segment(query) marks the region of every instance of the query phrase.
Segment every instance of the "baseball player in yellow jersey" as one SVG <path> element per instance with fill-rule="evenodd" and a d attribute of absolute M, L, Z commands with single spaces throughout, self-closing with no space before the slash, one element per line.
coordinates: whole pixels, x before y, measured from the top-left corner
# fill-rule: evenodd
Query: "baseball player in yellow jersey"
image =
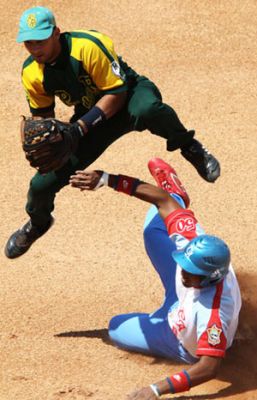
<path fill-rule="evenodd" d="M 10 258 L 15 258 L 25 253 L 35 241 L 49 229 L 53 222 L 52 212 L 54 208 L 54 200 L 56 193 L 69 183 L 69 178 L 77 170 L 84 169 L 92 163 L 116 140 L 128 132 L 146 130 L 167 140 L 167 151 L 181 150 L 181 154 L 194 166 L 202 178 L 209 182 L 214 182 L 220 174 L 219 161 L 194 138 L 194 131 L 188 131 L 180 121 L 175 111 L 168 105 L 163 103 L 160 92 L 154 83 L 145 77 L 139 75 L 122 60 L 115 52 L 112 40 L 104 34 L 90 30 L 61 33 L 52 12 L 44 7 L 34 7 L 25 11 L 21 17 L 17 41 L 24 44 L 30 55 L 23 64 L 22 73 L 22 83 L 25 90 L 32 117 L 55 118 L 55 98 L 57 97 L 68 106 L 74 107 L 74 113 L 70 122 L 75 125 L 73 130 L 77 142 L 79 134 L 79 146 L 66 165 L 56 171 L 41 175 L 38 171 L 30 182 L 26 210 L 30 218 L 26 224 L 12 234 L 5 247 L 5 255 Z"/>

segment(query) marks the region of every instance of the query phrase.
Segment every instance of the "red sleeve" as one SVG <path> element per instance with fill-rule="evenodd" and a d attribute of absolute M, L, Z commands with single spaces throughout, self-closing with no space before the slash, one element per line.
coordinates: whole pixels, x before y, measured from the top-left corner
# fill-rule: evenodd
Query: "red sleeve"
<path fill-rule="evenodd" d="M 176 233 L 181 235 L 185 237 L 186 239 L 191 240 L 195 237 L 197 236 L 196 230 L 197 220 L 194 215 L 194 214 L 191 210 L 185 209 L 177 209 L 167 216 L 164 221 L 168 231 L 169 235 L 175 234 Z"/>
<path fill-rule="evenodd" d="M 212 311 L 206 330 L 203 332 L 198 341 L 196 355 L 199 356 L 205 355 L 210 356 L 220 357 L 224 357 L 225 355 L 227 340 L 222 327 L 222 324 L 219 313 L 221 297 L 223 288 L 223 282 L 217 285 L 216 290 L 215 296 L 213 302 Z"/>

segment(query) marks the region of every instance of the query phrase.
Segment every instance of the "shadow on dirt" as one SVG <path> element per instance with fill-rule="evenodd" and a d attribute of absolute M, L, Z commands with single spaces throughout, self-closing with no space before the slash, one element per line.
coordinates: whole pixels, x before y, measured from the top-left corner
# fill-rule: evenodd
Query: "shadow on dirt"
<path fill-rule="evenodd" d="M 55 337 L 75 337 L 80 338 L 82 337 L 91 338 L 95 339 L 93 338 L 101 339 L 104 343 L 108 344 L 112 344 L 111 340 L 109 339 L 108 330 L 109 329 L 94 329 L 96 330 L 79 331 L 63 332 L 65 333 L 56 334 Z"/>

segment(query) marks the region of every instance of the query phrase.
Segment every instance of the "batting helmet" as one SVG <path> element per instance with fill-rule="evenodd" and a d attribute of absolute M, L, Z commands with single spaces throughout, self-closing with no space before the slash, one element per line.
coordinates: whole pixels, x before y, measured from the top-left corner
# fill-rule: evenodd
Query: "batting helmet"
<path fill-rule="evenodd" d="M 208 235 L 200 235 L 189 242 L 183 250 L 172 251 L 172 255 L 176 262 L 180 265 L 182 269 L 192 274 L 198 275 L 202 275 L 205 277 L 201 282 L 201 286 L 204 287 L 219 283 L 225 276 L 228 272 L 230 261 L 230 250 L 224 241 L 214 236 Z"/>

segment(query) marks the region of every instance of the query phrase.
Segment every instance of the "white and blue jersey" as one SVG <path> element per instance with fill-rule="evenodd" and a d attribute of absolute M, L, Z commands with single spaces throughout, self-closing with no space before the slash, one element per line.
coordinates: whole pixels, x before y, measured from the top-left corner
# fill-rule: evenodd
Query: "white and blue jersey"
<path fill-rule="evenodd" d="M 181 282 L 181 279 L 177 279 L 176 287 L 178 300 L 171 308 L 168 313 L 168 322 L 174 334 L 186 350 L 194 357 L 205 355 L 213 356 L 224 357 L 226 349 L 230 347 L 234 338 L 238 323 L 238 316 L 241 305 L 241 299 L 238 284 L 231 265 L 230 270 L 224 281 L 215 286 L 201 289 L 189 288 L 185 288 Z M 177 276 L 180 277 L 180 267 L 177 265 Z"/>

